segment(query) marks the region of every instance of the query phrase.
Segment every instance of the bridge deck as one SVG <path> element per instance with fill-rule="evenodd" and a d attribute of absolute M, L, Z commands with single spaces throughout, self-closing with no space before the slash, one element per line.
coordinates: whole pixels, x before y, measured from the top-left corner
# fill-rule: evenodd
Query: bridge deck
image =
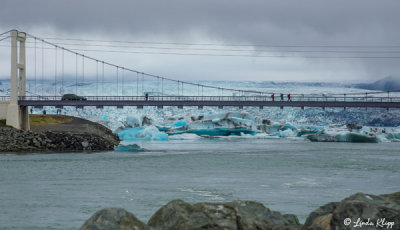
<path fill-rule="evenodd" d="M 168 106 L 229 106 L 244 107 L 244 106 L 267 107 L 359 107 L 382 108 L 400 108 L 400 97 L 300 97 L 294 98 L 290 101 L 282 101 L 278 100 L 272 101 L 271 97 L 265 96 L 149 96 L 147 100 L 144 96 L 85 96 L 86 100 L 61 100 L 61 96 L 28 96 L 20 98 L 19 105 L 24 106 L 113 106 L 159 106 L 157 107 Z"/>

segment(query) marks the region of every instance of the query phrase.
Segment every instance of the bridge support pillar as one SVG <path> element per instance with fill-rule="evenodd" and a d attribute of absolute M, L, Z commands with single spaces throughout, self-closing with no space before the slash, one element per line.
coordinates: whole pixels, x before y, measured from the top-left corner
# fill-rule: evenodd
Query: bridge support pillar
<path fill-rule="evenodd" d="M 26 67 L 25 46 L 26 34 L 13 29 L 10 33 L 11 39 L 11 54 L 10 95 L 10 103 L 8 106 L 7 111 L 6 124 L 18 129 L 30 130 L 28 107 L 24 106 L 20 107 L 18 104 L 19 97 L 25 96 L 26 88 Z M 19 43 L 19 62 L 18 59 L 18 41 Z"/>

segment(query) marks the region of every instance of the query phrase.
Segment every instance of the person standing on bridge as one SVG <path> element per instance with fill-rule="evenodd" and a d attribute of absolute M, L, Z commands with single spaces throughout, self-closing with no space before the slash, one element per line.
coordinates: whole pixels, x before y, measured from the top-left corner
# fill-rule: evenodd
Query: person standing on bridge
<path fill-rule="evenodd" d="M 281 101 L 285 100 L 284 99 L 284 96 L 282 92 L 280 95 Z"/>
<path fill-rule="evenodd" d="M 273 92 L 271 96 L 273 103 L 274 101 L 274 99 L 275 97 Z"/>
<path fill-rule="evenodd" d="M 149 96 L 147 92 L 145 95 L 145 100 L 148 101 L 148 98 Z"/>
<path fill-rule="evenodd" d="M 291 101 L 291 94 L 288 94 L 288 101 Z"/>

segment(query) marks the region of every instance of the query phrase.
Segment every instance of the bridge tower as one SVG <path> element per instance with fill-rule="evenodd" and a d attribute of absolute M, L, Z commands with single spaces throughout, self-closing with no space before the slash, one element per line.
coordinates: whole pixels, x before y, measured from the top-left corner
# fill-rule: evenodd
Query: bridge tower
<path fill-rule="evenodd" d="M 10 101 L 7 110 L 6 124 L 18 129 L 30 130 L 28 106 L 19 106 L 18 103 L 19 97 L 26 95 L 26 65 L 25 46 L 26 34 L 22 32 L 15 30 L 11 30 L 11 54 L 10 95 Z M 19 57 L 18 54 L 18 47 L 19 49 Z"/>

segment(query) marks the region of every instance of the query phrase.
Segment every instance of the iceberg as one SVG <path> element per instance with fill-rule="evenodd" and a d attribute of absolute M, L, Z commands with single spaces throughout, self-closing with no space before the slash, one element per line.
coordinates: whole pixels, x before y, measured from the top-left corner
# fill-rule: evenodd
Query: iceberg
<path fill-rule="evenodd" d="M 142 123 L 139 119 L 139 118 L 131 116 L 128 116 L 126 119 L 126 121 L 124 125 L 127 127 L 137 127 L 141 126 L 141 122 Z"/>
<path fill-rule="evenodd" d="M 174 128 L 175 127 L 183 127 L 187 125 L 185 120 L 179 120 L 173 123 Z"/>
<path fill-rule="evenodd" d="M 196 140 L 203 137 L 200 136 L 195 134 L 187 133 L 182 133 L 184 134 L 179 134 L 170 136 L 168 137 L 170 141 L 171 140 Z"/>
<path fill-rule="evenodd" d="M 292 139 L 302 137 L 311 141 L 320 142 L 346 142 L 369 143 L 383 142 L 400 140 L 399 129 L 395 128 L 389 129 L 364 126 L 350 125 L 331 125 L 327 123 L 316 125 L 299 124 L 288 122 L 281 123 L 249 114 L 245 112 L 228 112 L 224 113 L 213 113 L 197 115 L 189 113 L 184 116 L 168 116 L 164 117 L 164 121 L 157 122 L 157 125 L 148 125 L 153 123 L 152 118 L 143 115 L 139 118 L 136 116 L 129 116 L 122 122 L 124 126 L 116 131 L 122 140 L 135 141 L 165 141 L 169 139 L 174 140 L 180 140 L 202 138 L 211 138 L 229 136 L 234 136 L 250 138 L 271 137 Z M 255 137 L 259 134 L 263 135 Z"/>
<path fill-rule="evenodd" d="M 309 128 L 308 129 L 306 128 L 302 128 L 301 130 L 297 132 L 297 137 L 300 137 L 306 135 L 313 134 L 317 134 L 321 132 L 321 130 Z"/>
<path fill-rule="evenodd" d="M 139 152 L 146 151 L 138 145 L 136 144 L 129 144 L 127 145 L 119 145 L 115 147 L 115 151 L 118 152 Z"/>
<path fill-rule="evenodd" d="M 313 142 L 341 142 L 362 143 L 378 143 L 379 139 L 375 136 L 370 136 L 364 135 L 357 133 L 350 132 L 348 133 L 333 135 L 324 133 L 320 134 L 312 134 L 307 136 L 307 140 L 308 139 Z"/>
<path fill-rule="evenodd" d="M 255 122 L 253 117 L 247 113 L 230 112 L 224 113 L 209 114 L 197 116 L 191 116 L 187 118 L 180 118 L 178 119 L 168 118 L 166 123 L 161 124 L 157 126 L 158 130 L 168 134 L 169 135 L 178 135 L 186 133 L 191 134 L 195 134 L 199 136 L 207 136 L 211 137 L 222 136 L 228 136 L 233 135 L 240 136 L 241 133 L 246 134 L 251 134 L 253 135 L 259 132 L 257 129 L 257 125 Z M 171 124 L 170 121 L 175 121 Z"/>
<path fill-rule="evenodd" d="M 168 134 L 161 132 L 154 126 L 142 126 L 140 127 L 123 129 L 123 130 L 117 133 L 120 139 L 126 141 L 167 141 L 168 139 Z"/>
<path fill-rule="evenodd" d="M 397 140 L 395 139 L 400 140 L 400 133 L 389 133 L 387 134 L 386 134 L 385 138 L 389 139 L 390 140 Z"/>
<path fill-rule="evenodd" d="M 344 142 L 361 143 L 377 143 L 379 142 L 377 137 L 375 136 L 369 136 L 357 133 L 356 133 L 351 132 L 346 134 L 340 135 L 338 137 L 339 142 Z"/>
<path fill-rule="evenodd" d="M 282 137 L 293 137 L 297 136 L 297 133 L 291 129 L 287 129 L 283 131 L 281 131 L 279 132 L 279 136 Z"/>

